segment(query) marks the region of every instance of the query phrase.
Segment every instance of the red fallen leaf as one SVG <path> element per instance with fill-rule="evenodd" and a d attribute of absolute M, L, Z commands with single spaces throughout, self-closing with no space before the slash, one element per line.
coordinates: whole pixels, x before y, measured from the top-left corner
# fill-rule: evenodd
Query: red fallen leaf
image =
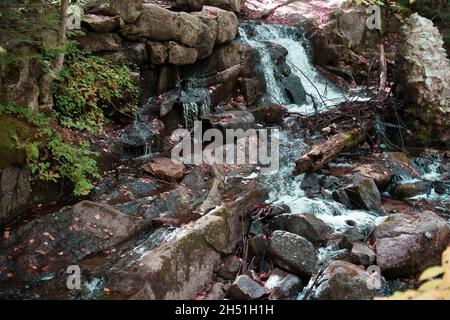
<path fill-rule="evenodd" d="M 45 266 L 40 269 L 43 271 L 49 271 L 50 267 L 51 266 Z"/>
<path fill-rule="evenodd" d="M 36 241 L 34 239 L 30 239 L 28 242 L 30 244 L 32 244 Z"/>
<path fill-rule="evenodd" d="M 150 183 L 154 180 L 147 178 L 143 178 L 140 180 L 144 183 Z"/>
<path fill-rule="evenodd" d="M 6 239 L 9 239 L 10 235 L 10 232 L 8 231 L 4 231 L 3 237 Z"/>
<path fill-rule="evenodd" d="M 13 278 L 14 276 L 14 274 L 10 272 L 8 272 L 7 275 L 8 278 Z"/>
<path fill-rule="evenodd" d="M 96 220 L 100 220 L 101 217 L 100 214 L 96 214 L 95 217 Z"/>
<path fill-rule="evenodd" d="M 38 267 L 33 265 L 31 265 L 31 269 L 35 271 L 38 270 Z"/>
<path fill-rule="evenodd" d="M 265 273 L 262 273 L 259 275 L 260 279 L 265 279 L 269 278 L 270 275 Z"/>
<path fill-rule="evenodd" d="M 51 234 L 47 232 L 43 232 L 42 235 L 48 238 L 53 241 L 56 239 L 51 235 Z"/>
<path fill-rule="evenodd" d="M 103 290 L 105 294 L 109 294 L 110 293 L 110 289 L 108 288 L 104 288 Z"/>
<path fill-rule="evenodd" d="M 35 252 L 43 255 L 46 255 L 47 253 L 41 250 L 35 250 Z"/>

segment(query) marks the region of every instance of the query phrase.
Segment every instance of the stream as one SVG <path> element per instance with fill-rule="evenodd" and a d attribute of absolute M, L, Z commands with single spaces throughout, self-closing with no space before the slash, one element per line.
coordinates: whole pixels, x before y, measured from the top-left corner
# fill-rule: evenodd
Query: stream
<path fill-rule="evenodd" d="M 366 240 L 376 225 L 387 218 L 383 215 L 362 209 L 349 209 L 344 205 L 334 200 L 332 196 L 333 188 L 324 188 L 320 194 L 311 197 L 303 188 L 307 178 L 305 174 L 293 176 L 295 161 L 309 147 L 300 123 L 295 114 L 309 115 L 320 112 L 358 95 L 358 92 L 345 92 L 324 78 L 311 63 L 309 45 L 303 34 L 295 28 L 250 22 L 241 22 L 239 28 L 239 37 L 237 41 L 258 49 L 259 55 L 259 67 L 266 81 L 267 94 L 262 101 L 284 105 L 289 113 L 284 119 L 280 127 L 279 171 L 269 176 L 261 176 L 256 169 L 244 180 L 253 180 L 262 185 L 268 195 L 266 204 L 272 206 L 287 205 L 292 213 L 311 214 L 324 221 L 332 230 L 332 235 L 345 235 L 356 240 Z M 96 201 L 108 203 L 118 210 L 130 215 L 149 220 L 162 216 L 169 217 L 192 210 L 205 200 L 212 180 L 210 172 L 206 174 L 199 169 L 194 170 L 184 177 L 179 187 L 139 175 L 140 166 L 153 156 L 152 146 L 153 132 L 157 126 L 148 125 L 142 116 L 153 101 L 149 100 L 148 104 L 141 107 L 133 124 L 134 136 L 126 132 L 120 137 L 130 145 L 130 150 L 123 158 L 123 168 L 105 176 L 91 198 Z M 87 284 L 83 291 L 69 298 L 93 299 L 101 298 L 104 285 L 103 274 L 113 274 L 136 265 L 144 254 L 177 236 L 182 228 L 181 224 L 148 229 L 137 237 L 119 246 L 105 257 L 82 255 L 84 265 L 89 267 L 91 271 L 86 278 Z M 441 207 L 445 214 L 450 206 L 448 183 L 438 190 L 434 183 L 442 178 L 444 160 L 440 157 L 423 154 L 411 160 L 419 174 L 414 176 L 405 171 L 398 174 L 397 184 L 414 183 L 420 181 L 429 182 L 433 187 L 408 199 L 434 207 Z M 31 284 L 19 284 L 14 288 L 7 288 L 0 283 L 0 296 L 11 298 L 66 298 L 64 291 L 64 274 L 60 272 L 45 272 L 30 280 Z M 181 94 L 183 122 L 184 127 L 191 128 L 194 121 L 210 113 L 210 99 L 205 88 L 186 88 Z M 346 169 L 356 166 L 343 155 L 331 163 L 334 168 Z M 318 250 L 318 265 L 324 264 L 333 253 L 331 248 L 323 247 Z M 19 235 L 19 240 L 30 241 L 27 237 Z M 322 175 L 324 179 L 331 179 L 330 175 Z M 62 251 L 60 247 L 56 247 L 54 252 Z M 51 233 L 52 230 L 39 230 Z M 383 194 L 387 199 L 389 194 Z"/>

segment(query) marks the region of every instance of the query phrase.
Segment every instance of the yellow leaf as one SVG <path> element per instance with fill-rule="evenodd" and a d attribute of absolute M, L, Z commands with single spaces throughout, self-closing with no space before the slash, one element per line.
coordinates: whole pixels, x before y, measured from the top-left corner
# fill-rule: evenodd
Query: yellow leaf
<path fill-rule="evenodd" d="M 442 279 L 437 279 L 426 282 L 419 287 L 418 291 L 424 292 L 425 291 L 433 290 L 437 289 L 442 282 Z"/>
<path fill-rule="evenodd" d="M 431 279 L 440 275 L 444 273 L 445 271 L 445 269 L 441 266 L 434 266 L 426 269 L 421 275 L 419 279 L 421 281 Z"/>
<path fill-rule="evenodd" d="M 450 269 L 450 247 L 449 247 L 443 252 L 442 257 L 442 266 L 448 269 Z"/>
<path fill-rule="evenodd" d="M 443 289 L 450 289 L 450 271 L 447 271 L 442 278 L 442 284 L 439 286 Z"/>
<path fill-rule="evenodd" d="M 416 1 L 417 0 L 409 0 L 409 4 L 414 4 Z"/>

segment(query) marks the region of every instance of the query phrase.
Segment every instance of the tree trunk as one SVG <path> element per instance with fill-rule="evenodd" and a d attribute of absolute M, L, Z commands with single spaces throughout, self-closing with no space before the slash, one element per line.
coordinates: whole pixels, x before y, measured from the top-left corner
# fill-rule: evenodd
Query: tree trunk
<path fill-rule="evenodd" d="M 49 72 L 42 77 L 40 83 L 41 92 L 40 101 L 41 109 L 50 109 L 53 105 L 52 97 L 50 88 L 53 80 L 58 77 L 62 69 L 65 54 L 64 53 L 66 38 L 67 25 L 68 17 L 68 9 L 70 0 L 61 0 L 60 9 L 60 22 L 58 30 L 57 41 L 57 48 L 59 52 L 56 57 L 51 64 Z"/>

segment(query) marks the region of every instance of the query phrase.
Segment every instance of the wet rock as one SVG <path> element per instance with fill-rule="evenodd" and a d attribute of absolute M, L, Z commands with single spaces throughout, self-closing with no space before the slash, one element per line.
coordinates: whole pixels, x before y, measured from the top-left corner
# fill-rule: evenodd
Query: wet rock
<path fill-rule="evenodd" d="M 313 290 L 311 298 L 315 300 L 368 300 L 373 298 L 376 293 L 376 289 L 370 288 L 369 284 L 371 275 L 362 268 L 345 261 L 332 261 L 317 282 Z"/>
<path fill-rule="evenodd" d="M 383 211 L 381 204 L 381 196 L 375 183 L 372 179 L 358 179 L 351 185 L 345 188 L 345 191 L 350 201 L 353 208 L 358 208 L 360 209 L 374 211 L 378 213 L 382 213 Z"/>
<path fill-rule="evenodd" d="M 131 155 L 135 157 L 139 156 L 143 154 L 147 154 L 150 150 L 152 145 L 156 142 L 156 138 L 153 133 L 155 124 L 144 122 L 139 121 L 135 121 L 134 123 L 127 126 L 119 133 L 119 139 L 124 146 L 124 147 Z"/>
<path fill-rule="evenodd" d="M 317 259 L 315 250 L 313 244 L 306 239 L 293 233 L 277 230 L 272 233 L 272 237 L 270 241 L 269 252 L 275 265 L 279 266 L 281 268 L 294 273 L 302 277 L 310 277 L 315 268 Z"/>
<path fill-rule="evenodd" d="M 392 197 L 396 199 L 406 199 L 411 198 L 417 195 L 424 194 L 429 194 L 433 186 L 432 183 L 424 181 L 415 181 L 417 182 L 413 182 L 401 184 L 396 187 L 395 188 L 392 193 Z"/>
<path fill-rule="evenodd" d="M 251 111 L 255 118 L 257 122 L 266 124 L 271 125 L 278 124 L 276 125 L 281 125 L 285 116 L 287 115 L 287 111 L 285 107 L 275 104 L 271 104 L 251 110 Z"/>
<path fill-rule="evenodd" d="M 241 260 L 236 256 L 232 256 L 225 259 L 224 262 L 219 265 L 219 269 L 217 273 L 218 276 L 226 280 L 233 280 L 237 277 L 236 276 L 239 271 L 241 264 Z"/>
<path fill-rule="evenodd" d="M 109 205 L 87 201 L 83 201 L 71 207 L 66 207 L 55 213 L 34 220 L 20 227 L 12 232 L 10 237 L 7 241 L 0 244 L 3 253 L 17 245 L 22 249 L 10 253 L 13 257 L 10 267 L 16 273 L 17 277 L 25 281 L 53 276 L 69 265 L 76 264 L 87 255 L 101 252 L 127 240 L 137 235 L 149 226 L 149 222 L 139 218 L 127 215 L 115 210 Z"/>
<path fill-rule="evenodd" d="M 122 40 L 118 34 L 112 33 L 100 33 L 88 32 L 87 34 L 81 37 L 76 37 L 82 47 L 86 50 L 90 52 L 119 51 L 122 49 Z"/>
<path fill-rule="evenodd" d="M 15 167 L 7 167 L 0 171 L 0 224 L 11 221 L 13 219 L 23 211 L 27 207 L 31 190 L 30 175 L 30 171 L 25 168 Z"/>
<path fill-rule="evenodd" d="M 113 31 L 119 28 L 120 26 L 120 21 L 119 17 L 114 17 L 99 15 L 91 14 L 87 14 L 83 16 L 83 18 L 82 22 L 86 24 L 94 31 L 100 33 L 108 33 Z"/>
<path fill-rule="evenodd" d="M 434 27 L 432 21 L 415 13 L 406 20 L 400 32 L 400 42 L 397 60 L 399 67 L 401 88 L 410 104 L 405 112 L 406 120 L 415 133 L 414 137 L 417 143 L 428 146 L 431 142 L 441 147 L 450 145 L 450 116 L 450 62 L 447 58 L 447 53 L 443 46 L 443 40 L 438 28 Z"/>
<path fill-rule="evenodd" d="M 147 49 L 149 53 L 150 61 L 153 64 L 164 64 L 168 57 L 167 47 L 162 43 L 160 42 L 153 41 L 149 41 L 145 44 L 147 44 Z"/>
<path fill-rule="evenodd" d="M 183 227 L 175 237 L 158 247 L 146 253 L 133 265 L 127 265 L 110 275 L 106 281 L 107 287 L 113 291 L 133 299 L 192 299 L 206 283 L 210 282 L 213 275 L 214 265 L 220 262 L 222 254 L 231 254 L 238 242 L 242 240 L 242 222 L 247 211 L 255 202 L 259 203 L 263 199 L 261 193 L 253 189 L 242 193 L 240 198 L 234 201 L 230 200 L 227 204 L 217 208 L 201 218 L 194 224 Z"/>
<path fill-rule="evenodd" d="M 320 180 L 320 185 L 324 188 L 331 191 L 334 191 L 341 186 L 341 182 L 339 178 L 334 176 L 323 176 Z"/>
<path fill-rule="evenodd" d="M 331 228 L 318 218 L 312 215 L 296 214 L 283 214 L 278 216 L 271 220 L 269 225 L 272 230 L 280 230 L 285 231 L 301 236 L 305 238 L 314 244 L 318 245 L 323 242 L 326 241 L 331 232 Z"/>
<path fill-rule="evenodd" d="M 269 289 L 271 292 L 268 299 L 280 300 L 294 298 L 301 290 L 303 286 L 301 279 L 297 276 L 283 271 L 277 268 L 273 270 L 266 282 L 265 287 Z"/>
<path fill-rule="evenodd" d="M 253 114 L 247 111 L 226 111 L 226 112 L 214 114 L 205 115 L 204 119 L 209 123 L 210 127 L 219 129 L 223 130 L 230 129 L 244 129 L 244 130 L 252 128 L 255 122 L 255 118 L 254 118 Z"/>
<path fill-rule="evenodd" d="M 339 188 L 332 193 L 332 197 L 335 201 L 340 203 L 344 205 L 346 208 L 351 209 L 352 209 L 352 205 L 350 200 L 344 188 Z"/>
<path fill-rule="evenodd" d="M 300 187 L 305 191 L 308 196 L 312 197 L 317 195 L 322 192 L 322 188 L 320 184 L 320 180 L 322 176 L 315 173 L 307 173 L 304 178 L 302 182 Z"/>
<path fill-rule="evenodd" d="M 379 190 L 385 190 L 388 185 L 393 177 L 393 173 L 386 165 L 379 163 L 371 163 L 369 164 L 364 164 L 357 167 L 353 171 L 353 172 L 366 178 L 371 179 L 375 182 Z"/>
<path fill-rule="evenodd" d="M 128 23 L 131 23 L 135 21 L 141 13 L 143 5 L 143 0 L 129 0 L 125 1 L 121 0 L 91 0 L 83 7 L 86 13 L 100 14 L 112 16 L 120 15 L 124 21 Z"/>
<path fill-rule="evenodd" d="M 241 300 L 253 300 L 261 298 L 269 293 L 268 289 L 264 287 L 246 275 L 239 275 L 233 283 L 233 284 L 227 292 L 227 296 L 232 299 Z"/>
<path fill-rule="evenodd" d="M 411 276 L 420 272 L 430 266 L 439 264 L 440 258 L 443 251 L 450 243 L 450 229 L 445 220 L 439 217 L 435 212 L 428 211 L 412 214 L 396 214 L 391 216 L 375 228 L 373 235 L 373 240 L 375 245 L 377 257 L 376 256 L 377 263 L 384 275 L 391 277 Z"/>
<path fill-rule="evenodd" d="M 249 255 L 256 258 L 256 262 L 260 261 L 267 254 L 269 245 L 269 240 L 264 236 L 260 234 L 256 235 L 256 236 L 249 238 Z"/>
<path fill-rule="evenodd" d="M 198 54 L 197 50 L 195 48 L 191 48 L 180 45 L 172 41 L 167 44 L 168 52 L 168 62 L 175 65 L 184 65 L 193 64 L 197 60 Z"/>
<path fill-rule="evenodd" d="M 306 100 L 306 94 L 302 84 L 301 78 L 292 73 L 287 76 L 282 78 L 281 79 L 282 87 L 283 85 L 287 97 L 290 102 L 294 104 L 299 104 L 299 105 L 303 104 Z"/>
<path fill-rule="evenodd" d="M 184 163 L 176 163 L 169 158 L 156 158 L 151 162 L 144 165 L 142 167 L 145 171 L 150 173 L 156 176 L 173 179 L 179 179 L 184 176 L 185 168 Z"/>
<path fill-rule="evenodd" d="M 365 243 L 361 242 L 354 242 L 352 247 L 351 249 L 351 253 L 354 259 L 354 263 L 360 265 L 366 266 L 374 265 L 376 259 L 376 255 L 374 251 Z"/>

